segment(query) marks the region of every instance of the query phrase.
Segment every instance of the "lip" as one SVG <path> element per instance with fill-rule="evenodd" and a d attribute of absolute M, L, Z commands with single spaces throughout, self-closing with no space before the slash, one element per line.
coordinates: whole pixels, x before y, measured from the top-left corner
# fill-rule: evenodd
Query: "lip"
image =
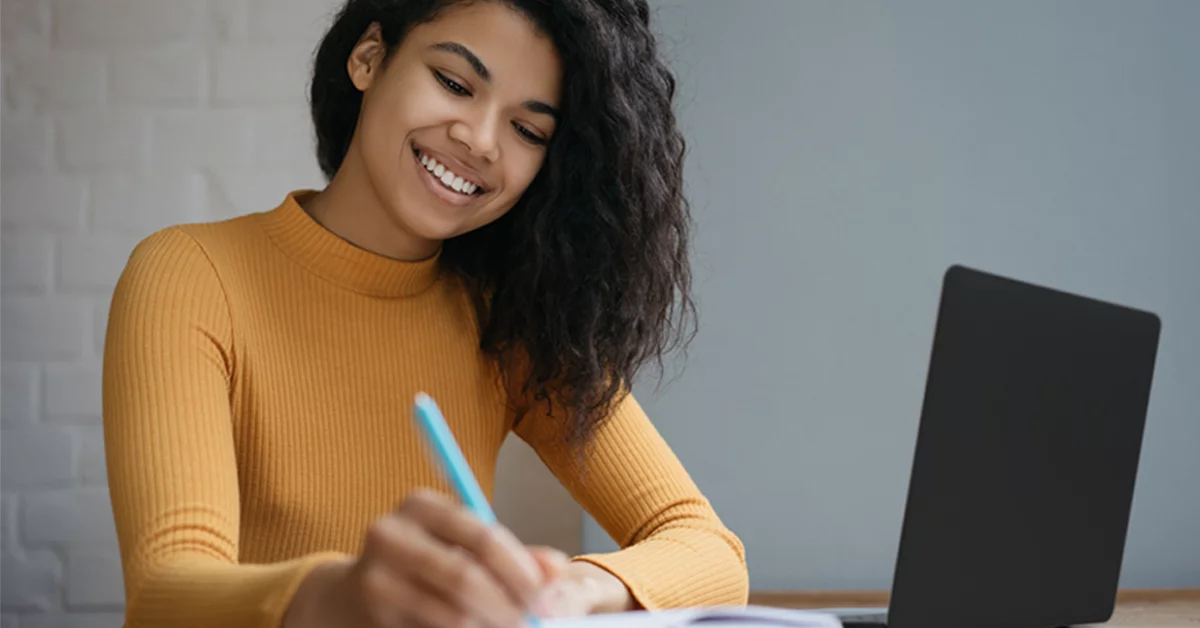
<path fill-rule="evenodd" d="M 433 158 L 438 162 L 446 166 L 456 174 L 473 183 L 478 187 L 488 191 L 489 186 L 483 184 L 484 179 L 478 171 L 468 166 L 458 159 L 420 145 L 413 143 L 413 149 L 417 152 Z"/>
<path fill-rule="evenodd" d="M 424 183 L 429 191 L 435 196 L 449 205 L 460 207 L 468 205 L 481 196 L 475 194 L 469 195 L 456 192 L 447 188 L 421 163 L 418 155 L 410 151 L 412 161 L 418 172 L 418 176 Z M 421 151 L 431 156 L 429 152 Z"/>

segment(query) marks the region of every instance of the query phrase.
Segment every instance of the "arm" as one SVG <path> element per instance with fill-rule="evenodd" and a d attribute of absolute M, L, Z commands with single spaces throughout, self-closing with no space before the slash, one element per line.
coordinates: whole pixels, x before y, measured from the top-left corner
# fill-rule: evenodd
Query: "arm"
<path fill-rule="evenodd" d="M 575 560 L 588 566 L 572 568 L 579 577 L 596 577 L 601 588 L 611 586 L 593 566 L 618 578 L 639 606 L 649 609 L 686 606 L 747 603 L 748 581 L 743 544 L 726 528 L 631 394 L 618 405 L 610 419 L 595 433 L 584 469 L 577 464 L 575 454 L 562 445 L 557 421 L 538 412 L 529 412 L 516 428 L 517 435 L 529 443 L 573 496 L 623 548 L 615 553 L 579 556 Z"/>
<path fill-rule="evenodd" d="M 103 366 L 103 418 L 110 489 L 125 578 L 127 626 L 278 626 L 296 587 L 314 566 L 338 558 L 334 554 L 308 556 L 280 564 L 238 565 L 239 495 L 230 403 L 232 329 L 226 298 L 212 265 L 198 244 L 182 230 L 170 229 L 149 237 L 135 249 L 113 295 Z"/>

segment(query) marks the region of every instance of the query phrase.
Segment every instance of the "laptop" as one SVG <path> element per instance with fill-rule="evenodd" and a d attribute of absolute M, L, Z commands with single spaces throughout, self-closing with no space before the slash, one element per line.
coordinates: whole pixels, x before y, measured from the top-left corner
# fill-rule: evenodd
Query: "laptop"
<path fill-rule="evenodd" d="M 1160 320 L 1154 314 L 955 265 L 945 273 L 889 605 L 887 609 L 831 609 L 847 627 L 884 626 L 891 628 L 1039 628 L 1108 621 L 1114 608 L 1160 332 Z"/>

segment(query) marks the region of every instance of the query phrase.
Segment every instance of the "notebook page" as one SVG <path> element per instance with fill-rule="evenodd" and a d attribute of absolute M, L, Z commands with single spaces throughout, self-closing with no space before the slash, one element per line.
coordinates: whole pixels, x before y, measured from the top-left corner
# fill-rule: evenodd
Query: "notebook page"
<path fill-rule="evenodd" d="M 635 612 L 600 615 L 575 619 L 546 620 L 542 622 L 545 628 L 842 628 L 840 621 L 834 616 L 821 612 L 789 610 L 752 606 L 743 608 L 739 607 L 676 610 L 653 612 Z"/>

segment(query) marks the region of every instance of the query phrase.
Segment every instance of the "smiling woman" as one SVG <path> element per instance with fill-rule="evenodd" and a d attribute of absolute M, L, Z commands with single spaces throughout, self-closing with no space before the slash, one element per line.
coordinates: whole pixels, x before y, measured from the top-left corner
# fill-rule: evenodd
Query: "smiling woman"
<path fill-rule="evenodd" d="M 342 151 L 336 147 L 346 138 L 331 138 L 321 146 L 321 163 L 332 179 L 328 188 L 305 205 L 317 221 L 362 246 L 401 259 L 423 259 L 439 249 L 444 241 L 490 224 L 511 210 L 539 172 L 556 129 L 563 71 L 556 45 L 527 16 L 501 4 L 477 3 L 459 7 L 434 7 L 432 17 L 401 38 L 398 32 L 385 33 L 379 21 L 346 31 L 359 37 L 348 51 L 338 50 L 339 38 L 328 38 L 318 57 L 318 81 L 328 58 L 339 80 L 314 82 L 313 99 L 319 133 L 328 100 L 342 95 L 325 93 L 326 87 L 362 93 L 357 128 Z M 373 214 L 338 210 L 348 205 L 377 208 Z M 472 184 L 475 194 L 463 193 L 462 185 Z M 346 14 L 341 23 L 359 26 Z"/>
<path fill-rule="evenodd" d="M 672 109 L 675 81 L 657 53 L 645 0 L 349 0 L 338 14 L 316 55 L 310 93 L 318 160 L 329 180 L 324 189 L 291 191 L 276 208 L 216 223 L 173 226 L 137 246 L 114 293 L 104 359 L 104 423 L 111 492 L 124 568 L 128 626 L 516 626 L 529 611 L 548 616 L 746 601 L 747 577 L 742 543 L 726 528 L 628 391 L 637 373 L 687 339 L 692 329 L 687 205 L 682 195 L 683 144 Z M 614 553 L 567 557 L 549 548 L 525 547 L 502 527 L 487 527 L 454 502 L 411 422 L 411 400 L 423 391 L 438 399 L 472 469 L 490 497 L 499 448 L 511 431 L 529 443 L 571 493 L 623 547 Z"/>

